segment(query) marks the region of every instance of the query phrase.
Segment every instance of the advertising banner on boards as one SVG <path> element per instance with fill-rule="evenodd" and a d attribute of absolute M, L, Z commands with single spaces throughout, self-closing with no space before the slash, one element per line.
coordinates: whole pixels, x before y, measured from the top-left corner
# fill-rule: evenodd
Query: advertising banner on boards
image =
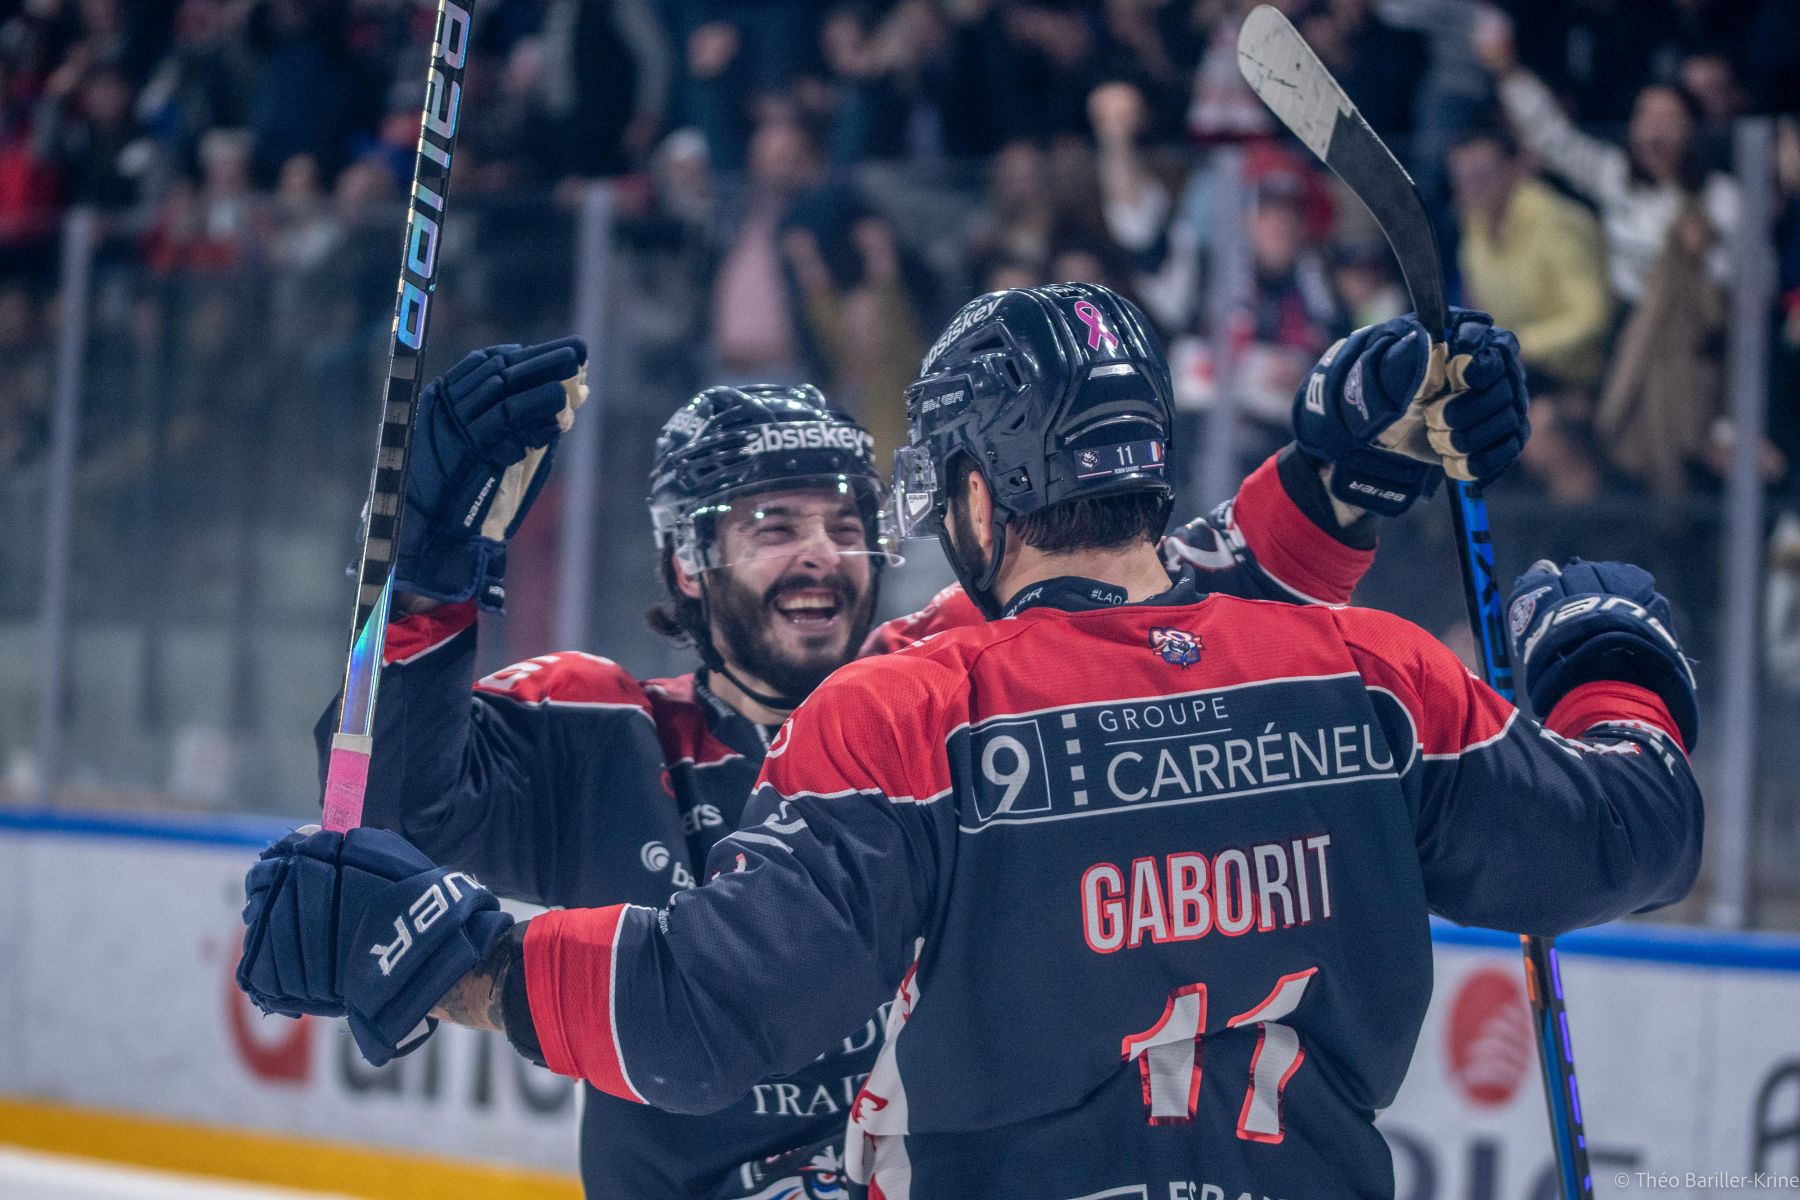
<path fill-rule="evenodd" d="M 574 1174 L 578 1101 L 574 1085 L 520 1060 L 502 1040 L 446 1027 L 420 1051 L 377 1071 L 362 1063 L 341 1021 L 269 1019 L 251 1008 L 231 982 L 241 933 L 242 875 L 255 855 L 261 828 L 223 832 L 0 819 L 0 1008 L 0 1098 L 39 1100 L 221 1127 Z M 1800 940 L 1628 925 L 1564 938 L 1562 961 L 1597 1196 L 1744 1196 L 1800 1193 Z M 1555 1194 L 1550 1145 L 1516 938 L 1443 926 L 1438 929 L 1435 994 L 1404 1089 L 1379 1122 L 1394 1151 L 1398 1200 L 1550 1200 Z M 1179 1185 L 1168 1200 L 1241 1200 Z"/>

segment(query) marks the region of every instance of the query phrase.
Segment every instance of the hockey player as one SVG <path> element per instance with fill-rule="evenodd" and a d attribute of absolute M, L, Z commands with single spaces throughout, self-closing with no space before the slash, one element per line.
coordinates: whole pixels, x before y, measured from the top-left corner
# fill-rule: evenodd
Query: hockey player
<path fill-rule="evenodd" d="M 384 769 L 395 773 L 383 780 L 382 751 L 376 758 L 376 776 L 371 781 L 371 818 L 405 828 L 417 837 L 440 838 L 446 842 L 462 841 L 445 856 L 457 864 L 499 875 L 506 883 L 506 889 L 548 898 L 559 892 L 565 896 L 581 890 L 625 892 L 631 883 L 621 879 L 621 862 L 635 835 L 619 839 L 619 827 L 629 829 L 658 815 L 656 805 L 630 790 L 630 782 L 621 763 L 643 765 L 647 754 L 633 748 L 638 729 L 649 739 L 661 732 L 661 749 L 672 769 L 689 768 L 695 777 L 706 777 L 699 766 L 726 766 L 740 759 L 751 759 L 757 747 L 733 751 L 716 732 L 728 718 L 725 703 L 711 697 L 710 680 L 686 679 L 686 691 L 676 691 L 682 681 L 647 686 L 632 684 L 617 668 L 598 658 L 574 657 L 566 664 L 560 656 L 513 668 L 481 683 L 471 721 L 443 721 L 446 711 L 454 712 L 457 705 L 467 705 L 460 694 L 468 679 L 467 655 L 472 655 L 472 640 L 464 638 L 462 628 L 444 628 L 454 614 L 439 610 L 410 618 L 415 627 L 428 626 L 424 636 L 409 644 L 402 643 L 391 652 L 404 666 L 391 667 L 383 680 L 383 714 L 397 712 L 386 738 L 404 754 L 401 761 Z M 714 1119 L 708 1124 L 684 1123 L 666 1116 L 659 1124 L 646 1109 L 590 1105 L 585 1159 L 591 1195 L 703 1195 L 694 1190 L 703 1167 L 718 1175 L 718 1167 L 707 1165 L 706 1155 L 713 1155 L 713 1162 L 727 1163 L 727 1176 L 732 1162 L 742 1162 L 745 1148 L 793 1146 L 799 1143 L 793 1133 L 819 1129 L 822 1112 L 842 1126 L 842 1113 L 856 1101 L 863 1070 L 855 1070 L 854 1052 L 866 1048 L 869 1039 L 846 1027 L 825 1040 L 833 1043 L 843 1037 L 842 1049 L 850 1049 L 851 1057 L 833 1053 L 829 1044 L 821 1043 L 814 1052 L 824 1052 L 819 1063 L 783 1060 L 783 1069 L 802 1072 L 777 1083 L 766 1083 L 752 1094 L 752 1101 L 743 1101 L 730 1112 L 764 1116 L 759 1112 L 745 1112 L 746 1105 L 764 1105 L 781 1110 L 781 1117 L 805 1117 L 810 1126 L 792 1120 L 788 1141 L 776 1141 L 770 1133 L 738 1135 L 743 1126 Z M 711 473 L 711 486 L 719 490 L 684 516 L 679 509 L 659 518 L 659 529 L 673 534 L 670 541 L 671 558 L 665 562 L 681 595 L 700 603 L 700 615 L 706 615 L 707 606 L 718 603 L 704 583 L 704 572 L 766 565 L 775 558 L 754 551 L 756 540 L 769 521 L 784 522 L 796 519 L 796 506 L 786 501 L 797 493 L 815 498 L 820 480 L 829 479 L 828 495 L 841 484 L 840 475 L 855 475 L 855 471 L 800 470 L 786 458 L 785 475 L 757 477 L 746 482 L 720 482 L 719 466 L 743 466 L 743 456 L 721 453 L 728 444 L 713 443 L 689 459 L 694 474 L 705 468 Z M 385 984 L 409 994 L 410 999 L 386 1008 L 382 1016 L 357 1010 L 352 1021 L 359 1040 L 378 1057 L 383 1044 L 390 1054 L 407 1031 L 389 1032 L 392 1020 L 408 1015 L 411 1000 L 422 998 L 435 1003 L 458 972 L 446 974 L 449 955 L 413 950 L 416 944 L 423 946 L 429 937 L 450 936 L 473 955 L 478 944 L 485 951 L 492 932 L 505 920 L 487 910 L 484 895 L 461 872 L 433 876 L 438 888 L 398 928 L 387 925 L 377 971 Z M 312 909 L 308 903 L 277 903 L 273 910 L 252 899 L 252 945 L 248 946 L 243 980 L 271 1006 L 284 1011 L 343 1011 L 342 990 L 329 971 L 309 975 L 314 988 L 310 993 L 291 971 L 278 980 L 265 969 L 280 958 L 293 965 L 291 938 L 295 929 L 287 920 L 298 917 L 303 928 Z M 1084 324 L 1101 353 L 1091 355 L 1098 370 L 1084 386 L 1091 392 L 1143 385 L 1160 368 L 1135 324 L 1120 324 L 1124 309 L 1106 291 L 1094 290 L 1084 299 L 1075 299 L 1075 320 Z M 785 1037 L 771 1040 L 756 1027 L 758 1020 L 776 1021 L 804 1017 L 816 1009 L 820 993 L 834 993 L 845 985 L 832 964 L 825 963 L 819 972 L 787 976 L 780 996 L 761 995 L 760 1003 L 769 1006 L 758 1013 L 740 1013 L 735 1019 L 746 1040 L 769 1049 L 785 1044 Z M 368 851 L 387 853 L 399 843 L 378 833 L 359 833 L 346 841 L 322 834 L 322 842 L 308 842 L 299 854 L 282 851 L 259 868 L 255 893 L 263 898 L 286 887 L 302 887 L 301 878 L 310 878 L 322 864 L 314 855 L 321 844 L 336 844 L 345 850 L 346 862 L 375 865 Z M 1110 490 L 1116 486 L 1137 486 L 1144 480 L 1161 477 L 1161 464 L 1166 442 L 1166 411 L 1165 424 L 1157 436 L 1122 441 L 1113 449 L 1124 448 L 1135 454 L 1147 455 L 1142 468 L 1120 471 L 1115 465 L 1098 471 L 1098 454 L 1091 463 L 1084 458 L 1094 447 L 1071 444 L 1063 449 L 1074 457 L 1058 464 L 1092 487 Z M 1255 542 L 1255 536 L 1248 531 L 1240 536 L 1219 539 L 1206 555 L 1193 551 L 1193 542 L 1175 542 L 1176 561 L 1201 558 L 1220 568 L 1209 577 L 1213 585 L 1249 578 L 1267 580 L 1267 574 L 1250 566 L 1245 544 Z M 807 526 L 810 542 L 805 550 L 840 566 L 845 551 L 851 551 L 851 561 L 863 560 L 872 572 L 878 544 L 869 541 L 868 524 L 860 525 L 851 537 L 849 520 L 836 535 L 831 519 Z M 1469 471 L 1481 471 L 1516 453 L 1519 424 L 1505 425 L 1502 412 L 1514 409 L 1514 399 L 1506 387 L 1497 387 L 1487 399 L 1492 406 L 1482 417 L 1491 431 L 1501 427 L 1506 431 L 1494 453 L 1469 457 Z M 1074 369 L 1066 362 L 1045 362 L 1038 366 L 1031 357 L 1018 354 L 1010 364 L 998 361 L 988 363 L 1004 374 L 995 374 L 985 381 L 1015 381 L 1015 390 L 1026 390 L 1027 383 L 1034 383 L 1037 396 L 1045 395 L 1054 372 Z M 725 410 L 739 418 L 724 427 L 738 426 L 737 450 L 743 451 L 743 430 L 761 428 L 757 421 L 769 421 L 769 401 L 782 396 L 744 398 L 712 393 L 699 399 L 683 413 L 687 415 L 702 404 L 724 403 Z M 1336 445 L 1345 462 L 1354 460 L 1360 446 L 1380 432 L 1374 428 L 1353 428 L 1355 419 L 1337 417 L 1335 402 L 1329 412 L 1342 428 L 1311 428 L 1312 440 L 1322 448 Z M 674 1168 L 678 1153 L 685 1150 L 692 1159 L 679 1164 L 694 1175 L 683 1180 L 623 1175 L 621 1165 L 646 1158 L 645 1142 L 669 1158 L 653 1165 L 670 1172 Z M 770 843 L 769 826 L 759 826 L 726 841 L 722 858 L 715 856 L 715 864 L 724 864 L 724 869 L 751 868 L 752 855 L 743 855 L 744 847 L 765 846 Z M 938 361 L 954 347 L 967 347 L 974 332 L 987 337 L 1005 328 L 994 320 L 994 310 L 979 318 L 979 308 L 976 316 L 953 329 L 931 356 Z M 681 413 L 671 424 L 671 436 L 664 438 L 658 479 L 670 478 L 670 471 L 662 470 L 675 456 L 669 452 L 691 444 L 707 444 L 698 431 L 703 421 L 684 421 Z M 724 647 L 733 659 L 728 665 L 719 648 L 710 651 L 721 657 L 717 675 L 725 676 L 719 691 L 732 684 L 743 694 L 750 694 L 743 684 L 733 684 L 732 675 L 748 676 L 753 691 L 762 691 L 756 684 L 769 685 L 769 679 L 748 667 L 736 648 L 736 640 L 729 640 Z M 807 601 L 840 601 L 833 616 L 855 607 L 855 581 L 846 582 L 847 592 L 824 586 L 826 579 L 806 579 Z M 1318 476 L 1308 465 L 1302 471 L 1270 467 L 1259 473 L 1265 488 L 1279 488 L 1292 476 L 1301 484 L 1295 488 L 1304 498 L 1307 481 L 1318 482 Z M 1142 425 L 1133 409 L 1142 405 L 1125 394 L 1102 399 L 1102 409 L 1115 410 L 1110 417 L 1090 411 L 1092 419 L 1117 419 L 1126 426 Z M 448 690 L 441 679 L 427 683 L 417 667 L 451 660 L 440 674 L 454 678 L 458 668 L 448 652 L 460 638 L 465 644 L 453 652 L 463 656 L 461 680 Z M 1167 513 L 1162 489 L 1153 520 L 1145 516 L 1134 533 L 1150 550 L 1150 563 L 1157 563 L 1152 535 L 1160 530 Z M 687 529 L 698 544 L 711 536 L 719 545 L 682 547 L 679 541 L 684 523 L 693 526 L 693 513 L 704 510 L 704 515 L 722 519 L 710 528 Z M 1404 339 L 1404 331 L 1393 331 L 1387 341 L 1367 335 L 1359 345 L 1377 363 L 1382 357 L 1376 351 L 1391 351 L 1394 343 Z M 982 581 L 981 572 L 962 571 L 964 580 L 974 584 L 974 595 L 988 609 L 996 603 L 991 581 Z M 581 871 L 579 854 L 589 852 L 591 843 L 609 839 L 618 848 L 611 859 L 592 857 L 586 871 Z M 983 770 L 1017 774 L 1027 763 L 1009 761 L 994 753 L 983 758 Z M 1323 576 L 1330 587 L 1346 590 L 1359 569 L 1356 558 L 1349 558 L 1350 569 Z M 364 887 L 368 880 L 358 871 L 358 883 L 352 886 L 347 877 L 345 895 L 366 898 L 378 891 L 391 895 L 391 889 Z M 632 718 L 611 729 L 593 721 L 580 721 L 600 711 Z M 1255 493 L 1254 478 L 1239 495 L 1238 520 L 1241 528 Z M 840 491 L 834 494 L 852 498 L 849 506 L 830 513 L 804 513 L 808 516 L 850 516 L 852 511 L 867 511 L 851 493 Z M 1423 471 L 1408 471 L 1408 465 L 1390 461 L 1381 469 L 1408 479 L 1427 479 Z M 647 890 L 649 902 L 660 906 L 673 880 L 660 880 Z M 765 592 L 765 607 L 772 601 L 779 613 L 779 600 L 784 593 L 779 574 L 769 581 L 769 592 Z M 1330 507 L 1320 491 L 1304 501 L 1310 514 L 1322 511 L 1330 521 Z M 809 428 L 819 424 L 821 417 L 790 414 L 786 428 Z M 1271 496 L 1275 513 L 1298 513 L 1298 509 L 1281 509 L 1281 500 L 1295 506 L 1288 489 L 1284 488 Z M 400 858 L 417 871 L 431 871 L 424 857 L 406 850 Z M 1192 712 L 1167 717 L 1175 723 L 1169 729 L 1193 729 L 1195 722 Z M 1170 662 L 1192 650 L 1174 638 L 1166 649 Z M 745 1195 L 752 1178 L 746 1176 L 726 1179 L 722 1187 L 744 1186 L 746 1190 L 719 1195 Z M 1299 526 L 1291 532 L 1298 538 L 1319 538 L 1319 525 L 1309 521 L 1310 530 Z M 735 487 L 737 497 L 749 497 L 753 492 L 762 497 L 752 507 L 729 504 Z M 690 738 L 688 745 L 713 755 L 704 762 L 699 754 L 676 754 L 683 747 L 678 738 Z M 541 841 L 530 836 L 533 822 L 548 823 L 552 830 Z M 702 626 L 711 636 L 730 628 L 729 622 L 719 621 L 715 618 Z M 727 983 L 705 1007 L 717 1007 L 737 985 Z M 604 1142 L 596 1152 L 594 1111 L 605 1113 L 605 1124 L 597 1135 Z M 862 991 L 867 982 L 861 967 L 850 964 L 857 975 L 849 985 Z M 1156 566 L 1156 592 L 1167 589 L 1171 578 Z M 795 913 L 802 922 L 795 934 L 813 934 L 806 922 L 806 906 Z M 1399 405 L 1388 418 L 1405 406 L 1413 391 L 1413 382 L 1400 392 Z M 1359 356 L 1347 347 L 1335 362 L 1340 368 Z M 1181 586 L 1193 591 L 1193 567 L 1184 567 Z M 1157 395 L 1166 406 L 1166 379 L 1156 374 Z M 1253 590 L 1285 597 L 1281 590 L 1260 582 Z M 716 1108 L 717 1102 L 734 1097 L 710 1096 L 697 1107 Z M 455 703 L 431 703 L 433 695 L 450 692 Z M 755 444 L 775 444 L 771 436 L 758 433 L 752 435 Z M 760 967 L 746 981 L 763 982 L 770 978 Z M 1381 385 L 1372 377 L 1368 383 L 1370 398 L 1381 393 Z M 709 841 L 717 834 L 706 835 L 707 829 L 717 829 L 708 822 L 694 822 Z M 1062 660 L 1041 671 L 1042 678 L 1051 679 Z M 1454 444 L 1446 449 L 1458 462 L 1466 458 Z M 640 1122 L 631 1125 L 621 1114 L 644 1114 Z M 388 796 L 385 814 L 376 803 L 378 793 Z M 1120 353 L 1120 337 L 1129 335 L 1130 350 Z M 743 418 L 743 411 L 764 410 L 758 419 Z M 1343 377 L 1327 385 L 1332 392 L 1343 389 Z M 274 928 L 262 915 L 281 913 Z M 458 619 L 465 629 L 473 614 L 465 611 Z M 401 699 L 393 695 L 402 679 L 415 681 L 401 686 Z M 518 996 L 523 1003 L 522 975 L 518 975 Z M 1277 547 L 1293 555 L 1304 547 Z M 1164 721 L 1166 714 L 1142 718 L 1146 721 Z M 688 795 L 707 795 L 688 784 Z M 1013 800 L 1002 805 L 1009 811 L 1020 806 Z M 679 1141 L 679 1132 L 692 1132 L 687 1142 Z M 1046 349 L 1043 344 L 1027 348 L 1034 354 Z M 879 997 L 867 1005 L 865 1016 L 876 1007 Z M 1022 335 L 1041 336 L 1043 332 L 1024 329 Z M 447 922 L 442 916 L 454 911 L 458 918 Z M 382 869 L 392 875 L 392 862 L 384 862 Z M 522 842 L 528 846 L 524 851 L 508 848 Z M 465 922 L 469 909 L 483 909 Z M 1328 406 L 1321 403 L 1318 416 L 1323 419 Z M 754 399 L 757 405 L 743 405 L 739 399 Z M 851 1087 L 840 1095 L 838 1088 L 848 1081 Z M 755 856 L 759 863 L 767 851 L 761 848 Z M 1498 383 L 1500 371 L 1490 377 L 1489 383 Z M 792 440 L 802 444 L 806 439 L 797 433 Z M 1381 478 L 1381 470 L 1363 471 Z M 639 856 L 645 868 L 653 860 Z M 398 637 L 407 631 L 397 627 L 393 634 Z M 1424 362 L 1420 360 L 1417 371 L 1424 375 Z M 696 628 L 690 614 L 686 628 Z M 544 779 L 532 779 L 536 772 L 544 772 Z M 537 862 L 548 862 L 554 866 L 547 870 Z M 686 910 L 686 900 L 672 910 Z M 795 536 L 778 530 L 772 536 Z M 737 1151 L 736 1159 L 721 1151 Z M 439 389 L 438 403 L 443 403 L 443 389 Z M 378 748 L 382 744 L 383 734 L 377 733 Z M 603 695 L 601 686 L 615 690 Z M 1294 454 L 1290 461 L 1306 462 Z M 733 709 L 742 721 L 742 709 Z M 688 1187 L 688 1191 L 674 1191 L 679 1186 Z M 1364 417 L 1370 404 L 1364 400 Z M 1398 353 L 1390 362 L 1400 362 Z M 989 304 L 1000 304 L 990 296 Z M 813 441 L 825 441 L 822 434 Z M 1223 569 L 1235 560 L 1235 567 Z M 641 720 L 648 713 L 653 720 Z M 878 1101 L 864 1101 L 865 1107 Z M 783 755 L 771 760 L 778 764 Z M 816 1177 L 807 1186 L 819 1183 Z M 807 705 L 810 712 L 818 705 Z M 554 723 L 559 715 L 563 724 Z M 1113 596 L 1107 591 L 1103 600 Z"/>

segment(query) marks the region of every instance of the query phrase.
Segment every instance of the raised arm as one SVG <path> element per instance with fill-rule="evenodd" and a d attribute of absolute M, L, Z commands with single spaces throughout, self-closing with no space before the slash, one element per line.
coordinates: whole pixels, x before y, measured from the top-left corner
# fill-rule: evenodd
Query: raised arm
<path fill-rule="evenodd" d="M 1510 28 L 1505 21 L 1477 19 L 1473 38 L 1476 54 L 1494 77 L 1499 98 L 1521 142 L 1541 159 L 1546 167 L 1593 200 L 1599 201 L 1617 194 L 1623 188 L 1628 172 L 1626 153 L 1617 145 L 1583 133 L 1570 121 L 1542 81 L 1518 64 Z"/>
<path fill-rule="evenodd" d="M 397 610 L 386 644 L 364 822 L 403 833 L 438 860 L 480 873 L 505 894 L 547 903 L 666 894 L 667 882 L 610 879 L 586 867 L 612 838 L 628 838 L 671 806 L 637 802 L 635 792 L 656 787 L 662 759 L 642 689 L 614 664 L 588 655 L 549 656 L 514 666 L 474 684 L 477 609 L 498 610 L 503 605 L 506 547 L 547 477 L 556 442 L 586 392 L 582 377 L 586 348 L 575 338 L 530 347 L 500 346 L 474 352 L 422 390 L 396 570 Z M 334 723 L 335 701 L 317 728 L 322 762 Z M 633 846 L 655 837 L 681 846 L 679 829 L 648 829 Z"/>
<path fill-rule="evenodd" d="M 885 662 L 853 664 L 836 674 L 796 713 L 772 749 L 744 828 L 714 846 L 710 882 L 660 908 L 625 904 L 545 913 L 518 933 L 474 879 L 435 865 L 387 830 L 297 835 L 268 851 L 246 880 L 248 931 L 238 981 L 267 1012 L 345 1012 L 364 1055 L 377 1064 L 413 1047 L 428 1014 L 506 1033 L 521 1052 L 619 1097 L 677 1111 L 706 1113 L 731 1103 L 761 1078 L 796 1071 L 863 1023 L 900 988 L 928 924 L 941 857 L 954 835 L 948 755 L 920 755 L 918 746 L 943 739 L 944 709 L 918 675 Z M 795 988 L 795 980 L 822 980 L 830 986 Z"/>

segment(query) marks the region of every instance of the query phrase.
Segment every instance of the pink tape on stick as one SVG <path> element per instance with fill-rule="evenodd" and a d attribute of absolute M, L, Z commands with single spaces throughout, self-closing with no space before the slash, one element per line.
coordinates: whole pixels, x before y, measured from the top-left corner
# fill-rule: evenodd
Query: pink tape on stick
<path fill-rule="evenodd" d="M 323 826 L 327 831 L 344 832 L 358 827 L 361 823 L 370 757 L 371 739 L 365 736 L 340 734 L 334 737 L 329 759 L 323 806 Z"/>

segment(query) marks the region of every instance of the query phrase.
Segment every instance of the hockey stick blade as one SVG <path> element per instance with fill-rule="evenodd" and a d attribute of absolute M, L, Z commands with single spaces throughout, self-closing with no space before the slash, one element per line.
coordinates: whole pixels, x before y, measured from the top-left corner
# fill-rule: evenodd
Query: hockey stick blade
<path fill-rule="evenodd" d="M 1373 216 L 1394 251 L 1417 315 L 1434 341 L 1448 335 L 1448 310 L 1435 232 L 1414 182 L 1286 17 L 1266 4 L 1247 14 L 1238 39 L 1239 68 L 1246 81 L 1283 124 L 1348 185 Z M 1556 952 L 1550 938 L 1521 938 L 1549 1123 L 1564 1200 L 1592 1200 L 1592 1182 Z M 1449 492 L 1467 609 L 1487 682 L 1511 701 L 1513 681 L 1484 499 L 1469 485 L 1453 480 Z"/>
<path fill-rule="evenodd" d="M 1288 129 L 1345 182 L 1373 216 L 1394 251 L 1419 318 L 1435 338 L 1441 336 L 1448 319 L 1439 253 L 1433 228 L 1413 181 L 1287 18 L 1275 8 L 1261 4 L 1246 16 L 1236 46 L 1240 71 L 1250 87 Z"/>
<path fill-rule="evenodd" d="M 323 827 L 342 832 L 360 824 L 370 752 L 377 689 L 391 599 L 411 437 L 432 297 L 435 292 L 453 152 L 461 114 L 461 82 L 469 49 L 474 0 L 438 0 L 436 23 L 408 207 L 377 450 L 364 515 L 355 607 L 337 728 L 332 741 L 323 800 Z"/>

